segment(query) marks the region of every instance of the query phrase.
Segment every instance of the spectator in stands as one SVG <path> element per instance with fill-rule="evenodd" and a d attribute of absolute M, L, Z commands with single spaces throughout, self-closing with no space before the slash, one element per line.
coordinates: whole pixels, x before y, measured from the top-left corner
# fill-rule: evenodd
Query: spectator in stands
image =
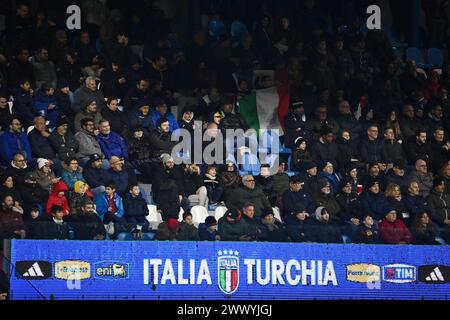
<path fill-rule="evenodd" d="M 317 164 L 313 161 L 309 162 L 305 162 L 304 169 L 305 171 L 300 175 L 302 180 L 305 182 L 305 187 L 304 185 L 305 192 L 311 195 L 319 189 L 319 178 L 317 172 Z"/>
<path fill-rule="evenodd" d="M 303 180 L 300 176 L 294 176 L 289 178 L 289 189 L 283 193 L 282 200 L 282 208 L 283 220 L 290 216 L 294 215 L 294 212 L 300 203 L 308 213 L 312 213 L 314 210 L 314 205 L 310 199 L 310 195 L 305 192 L 304 188 L 305 184 Z"/>
<path fill-rule="evenodd" d="M 413 221 L 416 215 L 422 212 L 430 212 L 430 207 L 427 201 L 424 197 L 420 196 L 420 189 L 418 183 L 415 181 L 411 181 L 408 187 L 408 192 L 403 199 L 407 209 L 411 216 L 410 221 Z"/>
<path fill-rule="evenodd" d="M 375 244 L 377 244 L 381 242 L 379 235 L 379 233 L 374 223 L 373 217 L 369 214 L 363 214 L 363 218 L 362 223 L 359 227 L 355 234 L 354 238 L 353 236 L 353 241 L 356 243 Z"/>
<path fill-rule="evenodd" d="M 100 132 L 97 138 L 102 151 L 106 159 L 111 159 L 111 157 L 116 156 L 123 159 L 128 160 L 128 149 L 126 144 L 124 138 L 117 133 L 112 131 L 108 120 L 102 119 L 99 124 L 99 130 Z"/>
<path fill-rule="evenodd" d="M 62 79 L 58 79 L 57 88 L 56 87 L 55 97 L 59 111 L 57 121 L 59 117 L 66 117 L 71 118 L 69 122 L 71 127 L 73 127 L 73 120 L 74 114 L 71 108 L 71 102 L 73 99 L 73 94 L 70 90 L 69 84 L 63 77 Z"/>
<path fill-rule="evenodd" d="M 178 122 L 176 120 L 175 116 L 170 112 L 168 112 L 168 108 L 166 103 L 164 100 L 160 99 L 154 99 L 152 102 L 153 107 L 153 111 L 151 113 L 152 120 L 154 128 L 159 126 L 157 124 L 159 119 L 166 119 L 169 123 L 169 132 L 173 132 L 175 130 L 179 128 Z"/>
<path fill-rule="evenodd" d="M 98 128 L 100 121 L 102 117 L 100 113 L 97 108 L 97 104 L 95 100 L 94 100 L 87 102 L 87 103 L 84 108 L 77 113 L 74 120 L 74 124 L 75 132 L 81 131 L 79 130 L 82 129 L 82 121 L 85 117 L 86 118 L 92 119 L 94 124 L 95 128 Z"/>
<path fill-rule="evenodd" d="M 356 145 L 356 141 L 351 135 L 350 130 L 345 129 L 340 132 L 340 136 L 337 138 L 336 142 L 338 151 L 337 154 L 337 159 L 336 157 L 338 167 L 342 170 L 352 165 L 360 162 L 360 157 Z"/>
<path fill-rule="evenodd" d="M 426 129 L 427 129 L 428 137 L 431 137 L 435 130 L 439 128 L 443 128 L 444 126 L 444 116 L 443 109 L 440 103 L 435 102 L 431 102 L 428 104 L 432 107 L 430 111 L 426 116 L 423 122 Z"/>
<path fill-rule="evenodd" d="M 151 146 L 152 154 L 152 158 L 156 162 L 161 155 L 165 153 L 171 153 L 172 148 L 177 144 L 171 141 L 170 128 L 169 121 L 165 118 L 159 118 L 156 124 L 157 129 L 151 132 L 149 137 L 149 141 Z"/>
<path fill-rule="evenodd" d="M 5 93 L 0 93 L 0 132 L 2 132 L 8 130 L 10 122 L 11 122 L 12 118 L 12 114 L 8 103 L 9 99 L 9 95 Z"/>
<path fill-rule="evenodd" d="M 130 184 L 136 182 L 136 178 L 134 174 L 132 175 L 128 171 L 124 169 L 124 160 L 116 156 L 112 156 L 109 162 L 111 167 L 108 171 L 108 176 L 111 181 L 115 184 L 117 192 L 122 198 L 127 191 Z"/>
<path fill-rule="evenodd" d="M 329 182 L 325 180 L 320 180 L 318 187 L 318 191 L 312 195 L 312 200 L 315 207 L 323 207 L 327 208 L 327 211 L 329 215 L 329 220 L 337 222 L 340 221 L 339 215 L 340 207 L 336 199 L 331 193 L 331 188 Z"/>
<path fill-rule="evenodd" d="M 20 85 L 17 91 L 14 95 L 13 107 L 12 112 L 12 116 L 20 120 L 23 124 L 26 129 L 33 124 L 34 114 L 34 110 L 33 91 L 31 87 L 30 81 L 28 79 L 24 79 L 20 81 Z M 7 129 L 5 126 L 4 130 L 6 131 Z"/>
<path fill-rule="evenodd" d="M 263 212 L 261 216 L 261 221 L 262 235 L 261 240 L 265 241 L 274 242 L 287 242 L 291 240 L 287 233 L 287 231 L 283 223 L 274 217 L 274 214 L 272 210 Z"/>
<path fill-rule="evenodd" d="M 413 244 L 424 245 L 437 245 L 440 243 L 436 241 L 436 229 L 427 212 L 423 212 L 423 213 L 416 215 L 413 226 L 411 230 L 412 235 L 413 239 Z"/>
<path fill-rule="evenodd" d="M 334 141 L 334 136 L 330 128 L 324 126 L 320 131 L 320 137 L 318 143 L 314 147 L 312 153 L 314 160 L 320 163 L 325 161 L 331 163 L 335 168 L 337 165 L 338 147 Z"/>
<path fill-rule="evenodd" d="M 14 209 L 14 205 L 15 201 L 11 195 L 4 195 L 1 200 L 2 200 L 0 212 L 0 239 L 9 239 L 13 238 L 20 239 L 25 239 L 26 237 L 25 225 L 22 219 L 22 215 Z"/>
<path fill-rule="evenodd" d="M 22 198 L 24 202 L 24 207 L 26 212 L 29 212 L 30 208 L 31 208 L 37 205 L 43 206 L 44 208 L 49 196 L 49 192 L 41 187 L 37 182 L 36 178 L 32 172 L 27 172 L 24 176 L 23 183 L 19 187 L 20 193 Z"/>
<path fill-rule="evenodd" d="M 128 226 L 134 225 L 139 225 L 144 226 L 144 230 L 148 230 L 149 224 L 146 218 L 149 214 L 149 211 L 146 200 L 142 196 L 141 191 L 138 184 L 131 184 L 128 192 L 125 197 L 123 201 L 124 209 L 124 217 L 126 220 Z"/>
<path fill-rule="evenodd" d="M 128 84 L 129 74 L 122 64 L 117 61 L 111 61 L 111 63 L 106 66 L 101 75 L 100 81 L 101 85 L 101 89 L 105 97 L 110 97 L 116 95 L 123 100 L 124 95 L 125 95 L 128 88 Z"/>
<path fill-rule="evenodd" d="M 69 224 L 74 230 L 75 234 L 75 240 L 104 240 L 106 236 L 106 231 L 104 226 L 100 218 L 95 210 L 94 204 L 91 200 L 87 200 L 81 208 L 81 210 L 74 215 L 70 215 L 66 220 Z"/>
<path fill-rule="evenodd" d="M 341 129 L 341 130 L 345 130 L 349 133 L 352 142 L 358 142 L 363 131 L 361 124 L 355 117 L 352 113 L 350 104 L 347 100 L 343 100 L 339 102 L 338 109 L 339 113 L 337 117 L 336 116 L 336 121 Z"/>
<path fill-rule="evenodd" d="M 29 79 L 34 84 L 34 72 L 32 63 L 30 61 L 30 52 L 29 48 L 21 47 L 17 52 L 15 58 L 8 67 L 8 80 L 10 88 L 16 88 L 20 86 L 22 79 Z"/>
<path fill-rule="evenodd" d="M 37 51 L 32 62 L 33 66 L 33 70 L 35 78 L 35 87 L 38 88 L 42 86 L 42 84 L 47 83 L 54 88 L 56 87 L 57 77 L 55 67 L 53 62 L 49 60 L 49 53 L 47 47 L 40 47 Z"/>
<path fill-rule="evenodd" d="M 124 100 L 124 111 L 126 112 L 130 112 L 134 110 L 139 106 L 135 105 L 140 101 L 147 101 L 150 99 L 149 84 L 149 80 L 146 78 L 141 77 L 137 80 L 136 86 L 129 90 Z"/>
<path fill-rule="evenodd" d="M 241 129 L 245 131 L 249 128 L 245 120 L 238 112 L 238 110 L 235 110 L 236 96 L 229 94 L 227 94 L 222 97 L 222 109 L 224 116 L 220 123 L 220 127 L 222 130 L 231 129 Z"/>
<path fill-rule="evenodd" d="M 52 239 L 63 240 L 72 239 L 73 234 L 73 230 L 69 227 L 68 223 L 63 220 L 64 216 L 64 209 L 60 206 L 54 205 L 51 209 L 51 215 L 46 226 L 46 232 L 45 239 Z"/>
<path fill-rule="evenodd" d="M 306 139 L 300 137 L 295 140 L 295 150 L 293 150 L 292 155 L 291 166 L 291 170 L 295 172 L 299 172 L 303 170 L 305 161 L 306 162 L 314 160 L 313 159 L 309 149 L 307 149 L 307 143 Z"/>
<path fill-rule="evenodd" d="M 214 241 L 221 240 L 221 239 L 217 231 L 217 222 L 214 216 L 210 216 L 206 217 L 205 222 L 199 224 L 198 230 L 200 241 Z"/>
<path fill-rule="evenodd" d="M 208 192 L 207 188 L 204 184 L 203 179 L 201 175 L 201 171 L 199 166 L 195 164 L 186 164 L 183 173 L 183 186 L 184 194 L 188 199 L 191 207 L 198 205 L 208 208 L 209 199 L 208 198 Z M 216 185 L 212 187 L 217 187 Z"/>
<path fill-rule="evenodd" d="M 362 178 L 361 181 L 363 185 L 372 180 L 377 180 L 380 186 L 380 188 L 382 192 L 385 190 L 386 186 L 386 181 L 385 174 L 384 170 L 386 167 L 384 163 L 380 163 L 374 162 L 368 164 L 368 171 L 367 175 Z"/>
<path fill-rule="evenodd" d="M 319 174 L 319 179 L 324 178 L 329 182 L 331 190 L 331 194 L 334 195 L 339 191 L 339 186 L 342 179 L 342 177 L 340 173 L 339 172 L 335 173 L 333 165 L 331 162 L 323 162 L 321 166 L 322 168 L 321 172 Z"/>
<path fill-rule="evenodd" d="M 263 234 L 263 226 L 262 228 L 260 217 L 256 218 L 255 215 L 255 207 L 253 203 L 247 201 L 242 208 L 242 219 L 247 225 L 247 234 L 251 239 L 253 241 L 263 240 L 266 236 L 266 234 Z M 262 213 L 265 210 L 269 211 L 269 207 L 268 209 L 263 209 Z M 271 207 L 270 211 L 272 211 Z"/>
<path fill-rule="evenodd" d="M 190 212 L 186 212 L 184 213 L 183 214 L 183 220 L 180 224 L 179 231 L 179 240 L 184 241 L 198 241 L 200 240 L 198 230 L 193 224 L 192 215 Z"/>
<path fill-rule="evenodd" d="M 242 177 L 243 186 L 240 187 L 234 190 L 227 202 L 226 205 L 229 208 L 242 208 L 246 202 L 252 202 L 255 207 L 255 216 L 259 217 L 263 209 L 270 209 L 271 207 L 270 203 L 263 192 L 259 187 L 255 187 L 255 179 L 250 175 L 246 175 Z"/>
<path fill-rule="evenodd" d="M 104 97 L 101 91 L 97 89 L 97 85 L 95 77 L 88 76 L 85 81 L 85 85 L 80 88 L 74 92 L 74 100 L 72 104 L 72 109 L 75 114 L 79 113 L 84 109 L 90 104 L 95 101 L 96 107 L 100 110 L 103 108 L 105 101 Z M 78 131 L 77 127 L 75 125 L 75 130 Z"/>
<path fill-rule="evenodd" d="M 104 120 L 108 120 L 112 131 L 117 133 L 123 137 L 127 136 L 129 132 L 128 125 L 128 120 L 127 116 L 123 111 L 119 110 L 119 103 L 118 98 L 114 97 L 115 96 L 110 96 L 107 101 L 106 108 L 101 109 L 101 114 Z"/>
<path fill-rule="evenodd" d="M 433 187 L 430 194 L 427 198 L 427 202 L 429 206 L 429 211 L 424 211 L 416 213 L 416 217 L 422 213 L 425 212 L 429 213 L 429 217 L 437 226 L 441 228 L 441 235 L 447 243 L 449 243 L 450 237 L 450 216 L 449 214 L 450 198 L 449 194 L 445 193 L 446 184 L 443 179 L 439 178 L 435 178 L 433 182 Z"/>
<path fill-rule="evenodd" d="M 405 159 L 405 155 L 404 153 L 402 144 L 397 141 L 394 131 L 391 127 L 384 130 L 384 139 L 382 145 L 383 163 L 388 164 L 386 165 L 392 164 L 397 160 Z"/>
<path fill-rule="evenodd" d="M 342 237 L 339 226 L 334 223 L 331 219 L 327 207 L 319 206 L 315 211 L 315 216 L 316 220 L 312 228 L 312 241 L 320 243 L 343 243 Z"/>
<path fill-rule="evenodd" d="M 449 195 L 450 195 L 450 162 L 445 164 L 440 168 L 440 177 L 444 180 L 445 186 L 445 193 Z"/>
<path fill-rule="evenodd" d="M 180 208 L 180 203 L 183 197 L 182 185 L 179 183 L 180 179 L 178 168 L 174 166 L 174 159 L 168 154 L 162 154 L 161 159 L 162 164 L 156 165 L 152 187 L 153 196 L 158 208 L 163 211 L 162 217 L 165 221 L 170 218 L 178 219 Z"/>
<path fill-rule="evenodd" d="M 15 185 L 14 184 L 14 180 L 12 176 L 7 174 L 3 174 L 0 178 L 0 198 L 5 195 L 9 194 L 12 195 L 15 200 L 15 208 L 23 211 L 22 207 L 23 205 L 23 200 L 21 196 L 20 192 L 17 186 Z"/>
<path fill-rule="evenodd" d="M 352 186 L 351 179 L 346 178 L 341 184 L 339 191 L 336 196 L 336 200 L 340 207 L 340 212 L 339 214 L 341 221 L 345 223 L 346 229 L 346 234 L 352 236 L 355 232 L 357 228 L 362 222 L 363 208 L 359 197 L 357 193 L 352 191 Z"/>
<path fill-rule="evenodd" d="M 100 218 L 105 225 L 109 225 L 109 228 L 107 228 L 109 235 L 113 236 L 117 236 L 124 227 L 126 225 L 126 221 L 124 217 L 124 210 L 122 198 L 116 191 L 116 187 L 114 183 L 110 183 L 106 185 L 105 192 L 99 196 L 95 197 L 96 210 Z M 115 226 L 112 229 L 111 225 Z"/>
<path fill-rule="evenodd" d="M 408 176 L 405 172 L 406 166 L 404 160 L 401 159 L 399 160 L 394 161 L 392 169 L 388 170 L 386 177 L 386 182 L 387 184 L 391 184 L 391 183 L 399 185 L 402 190 L 406 190 L 409 186 L 407 176 Z"/>
<path fill-rule="evenodd" d="M 79 41 L 76 42 L 75 47 L 78 56 L 80 67 L 82 68 L 83 74 L 90 76 L 100 76 L 101 71 L 102 71 L 100 58 L 94 43 L 91 42 L 91 38 L 89 32 L 86 30 L 82 30 L 79 36 Z"/>
<path fill-rule="evenodd" d="M 412 242 L 412 236 L 410 232 L 401 219 L 397 219 L 397 215 L 396 211 L 391 209 L 386 212 L 385 216 L 379 224 L 379 231 L 381 240 L 386 244 L 408 244 Z"/>
<path fill-rule="evenodd" d="M 370 179 L 364 187 L 364 192 L 362 196 L 361 201 L 363 208 L 363 212 L 366 214 L 373 214 L 373 220 L 377 221 L 381 220 L 385 214 L 391 207 L 385 195 L 381 192 L 379 182 L 374 179 Z"/>
<path fill-rule="evenodd" d="M 56 128 L 50 135 L 48 139 L 57 157 L 60 161 L 64 161 L 71 157 L 75 157 L 77 153 L 79 148 L 79 144 L 72 133 L 68 130 L 70 120 L 66 116 L 58 117 L 56 124 Z"/>
<path fill-rule="evenodd" d="M 131 128 L 138 126 L 142 126 L 145 137 L 148 137 L 154 129 L 153 121 L 152 120 L 152 116 L 150 112 L 150 106 L 146 100 L 136 102 L 136 107 L 129 112 L 129 123 Z"/>
<path fill-rule="evenodd" d="M 80 210 L 82 205 L 85 201 L 89 199 L 93 200 L 93 195 L 91 191 L 89 190 L 89 186 L 83 181 L 76 181 L 74 184 L 73 192 L 71 193 L 70 200 L 70 214 L 75 214 Z"/>
<path fill-rule="evenodd" d="M 54 150 L 51 145 L 49 137 L 50 137 L 50 133 L 46 125 L 45 117 L 39 116 L 34 119 L 34 129 L 29 132 L 28 137 L 31 147 L 33 156 L 36 158 L 40 158 L 51 159 L 54 163 L 54 167 L 55 171 L 60 171 L 61 166 L 60 161 L 56 159 L 56 155 Z"/>
<path fill-rule="evenodd" d="M 312 232 L 311 227 L 310 213 L 308 213 L 305 207 L 300 203 L 296 203 L 289 215 L 285 215 L 285 223 L 287 232 L 292 241 L 297 242 L 307 242 L 311 241 L 311 236 Z"/>
<path fill-rule="evenodd" d="M 415 163 L 416 161 L 420 159 L 428 162 L 432 161 L 433 157 L 431 145 L 427 141 L 427 133 L 424 129 L 420 129 L 416 131 L 415 139 L 411 138 L 409 142 L 407 143 L 406 148 L 406 153 L 408 157 L 408 161 L 411 163 Z"/>
<path fill-rule="evenodd" d="M 315 109 L 315 118 L 310 121 L 308 121 L 306 125 L 306 129 L 312 134 L 313 139 L 318 140 L 322 135 L 322 127 L 326 127 L 330 129 L 333 136 L 338 134 L 339 130 L 339 124 L 333 119 L 329 117 L 328 112 L 328 108 L 325 104 L 320 106 Z"/>
<path fill-rule="evenodd" d="M 237 209 L 228 209 L 224 216 L 218 220 L 218 233 L 222 241 L 251 241 L 252 239 L 248 232 L 248 227 L 242 217 L 242 213 Z"/>
<path fill-rule="evenodd" d="M 21 122 L 17 118 L 13 118 L 9 126 L 9 130 L 4 132 L 0 137 L 0 157 L 4 165 L 8 165 L 13 159 L 14 155 L 21 153 L 30 164 L 32 157 L 32 153 L 30 144 L 26 134 L 22 130 L 22 126 Z"/>
<path fill-rule="evenodd" d="M 77 157 L 80 162 L 82 166 L 88 161 L 90 156 L 97 153 L 100 157 L 104 158 L 101 148 L 96 138 L 98 131 L 96 132 L 94 125 L 94 121 L 89 118 L 85 118 L 81 120 L 81 125 L 82 129 L 75 134 L 75 138 L 79 145 L 79 149 Z"/>
<path fill-rule="evenodd" d="M 260 167 L 260 173 L 259 175 L 254 177 L 255 178 L 256 186 L 260 187 L 263 191 L 264 193 L 271 203 L 275 202 L 273 191 L 273 179 L 271 175 L 270 168 L 270 164 L 261 164 Z"/>
<path fill-rule="evenodd" d="M 409 212 L 405 203 L 402 195 L 400 186 L 396 184 L 389 184 L 386 189 L 385 194 L 389 203 L 393 209 L 397 212 L 398 218 L 403 220 L 407 226 L 411 226 L 411 216 Z"/>
<path fill-rule="evenodd" d="M 109 178 L 107 170 L 103 169 L 102 166 L 103 159 L 99 154 L 95 153 L 90 156 L 90 157 L 83 171 L 83 176 L 85 180 L 91 188 L 92 193 L 96 196 L 105 192 L 105 185 L 109 182 Z"/>
<path fill-rule="evenodd" d="M 241 184 L 241 178 L 237 167 L 233 161 L 227 160 L 225 164 L 221 168 L 219 175 L 219 180 L 222 187 L 224 188 L 223 199 L 227 201 L 235 189 L 237 189 Z"/>
<path fill-rule="evenodd" d="M 432 156 L 432 161 L 430 164 L 430 169 L 434 174 L 438 174 L 440 169 L 446 163 L 450 162 L 450 142 L 444 139 L 445 135 L 445 130 L 441 127 L 439 127 L 434 130 L 433 134 L 433 138 L 430 144 L 431 149 L 433 157 Z"/>
<path fill-rule="evenodd" d="M 277 206 L 281 201 L 282 196 L 285 191 L 289 189 L 289 177 L 286 172 L 287 168 L 287 162 L 286 157 L 280 157 L 279 159 L 278 168 L 277 172 L 272 176 L 272 195 L 271 206 Z M 274 203 L 273 198 L 275 201 Z"/>
<path fill-rule="evenodd" d="M 156 240 L 162 241 L 175 240 L 179 240 L 180 236 L 179 235 L 180 223 L 177 219 L 173 218 L 170 218 L 166 220 L 168 221 L 164 221 L 158 225 L 157 231 L 155 237 Z"/>
<path fill-rule="evenodd" d="M 433 181 L 433 176 L 431 172 L 428 172 L 427 168 L 427 164 L 424 160 L 420 159 L 415 162 L 415 168 L 412 172 L 410 177 L 410 181 L 416 181 L 418 184 L 420 191 L 419 195 L 425 198 L 427 197 L 432 187 Z"/>
<path fill-rule="evenodd" d="M 25 216 L 24 223 L 25 221 L 26 229 L 27 239 L 34 239 L 38 240 L 47 239 L 47 231 L 48 215 L 41 215 L 38 207 L 34 205 L 29 212 L 29 216 Z"/>
<path fill-rule="evenodd" d="M 34 108 L 35 114 L 41 115 L 45 120 L 49 122 L 49 128 L 54 129 L 56 125 L 56 120 L 58 116 L 59 112 L 59 107 L 57 101 L 55 97 L 55 86 L 51 86 L 45 82 L 37 91 L 34 97 Z"/>
<path fill-rule="evenodd" d="M 370 163 L 383 163 L 382 145 L 383 147 L 382 141 L 378 139 L 378 127 L 375 125 L 370 125 L 367 130 L 367 136 L 363 138 L 359 144 L 359 153 L 363 162 Z"/>
<path fill-rule="evenodd" d="M 391 110 L 388 114 L 386 118 L 386 120 L 384 124 L 383 130 L 386 134 L 387 129 L 392 129 L 393 131 L 394 136 L 396 140 L 399 144 L 402 144 L 404 140 L 403 139 L 403 135 L 401 130 L 400 123 L 397 116 L 397 111 L 393 110 Z"/>
<path fill-rule="evenodd" d="M 403 137 L 403 139 L 406 143 L 411 137 L 415 136 L 418 130 L 423 130 L 424 128 L 420 121 L 415 115 L 415 109 L 413 105 L 409 104 L 405 104 L 403 108 L 403 116 L 400 120 L 400 127 Z"/>
<path fill-rule="evenodd" d="M 51 210 L 52 206 L 57 205 L 63 207 L 64 211 L 64 216 L 66 216 L 70 214 L 69 202 L 67 198 L 65 193 L 68 191 L 67 185 L 62 181 L 58 181 L 53 187 L 47 202 L 46 207 L 46 214 L 51 217 Z"/>
<path fill-rule="evenodd" d="M 286 116 L 284 123 L 286 128 L 285 137 L 284 143 L 286 147 L 291 148 L 298 147 L 298 138 L 304 138 L 309 134 L 306 130 L 306 121 L 305 106 L 303 101 L 293 101 L 291 104 L 291 111 Z"/>
<path fill-rule="evenodd" d="M 55 174 L 51 169 L 51 162 L 48 160 L 43 158 L 39 158 L 37 162 L 38 162 L 38 168 L 37 170 L 33 172 L 34 178 L 35 177 L 38 184 L 45 190 L 50 193 L 52 192 L 53 186 L 55 184 L 60 181 L 61 178 L 57 178 Z"/>

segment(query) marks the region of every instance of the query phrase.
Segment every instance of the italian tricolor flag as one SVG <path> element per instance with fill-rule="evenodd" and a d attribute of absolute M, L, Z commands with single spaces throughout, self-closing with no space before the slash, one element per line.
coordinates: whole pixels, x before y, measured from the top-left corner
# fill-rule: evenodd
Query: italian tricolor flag
<path fill-rule="evenodd" d="M 289 109 L 290 85 L 288 81 L 287 81 L 277 87 L 273 87 L 259 90 L 239 100 L 239 111 L 241 115 L 247 122 L 250 127 L 258 131 L 260 129 L 278 129 L 281 136 L 283 133 L 284 119 Z"/>

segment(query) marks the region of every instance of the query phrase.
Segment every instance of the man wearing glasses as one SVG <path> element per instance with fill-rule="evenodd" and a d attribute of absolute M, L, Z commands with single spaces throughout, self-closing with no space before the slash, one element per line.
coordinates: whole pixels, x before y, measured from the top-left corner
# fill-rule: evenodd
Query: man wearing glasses
<path fill-rule="evenodd" d="M 226 204 L 228 208 L 243 208 L 245 204 L 250 202 L 254 204 L 255 214 L 256 218 L 260 216 L 263 210 L 271 209 L 270 203 L 261 188 L 255 186 L 255 178 L 251 175 L 245 175 L 242 179 L 243 186 L 240 187 L 234 190 Z"/>
<path fill-rule="evenodd" d="M 22 153 L 29 162 L 32 160 L 32 156 L 30 143 L 26 134 L 22 130 L 22 125 L 19 119 L 15 118 L 10 122 L 9 128 L 10 129 L 0 136 L 0 156 L 3 165 L 9 165 L 13 159 L 14 155 L 18 153 Z"/>
<path fill-rule="evenodd" d="M 25 177 L 26 173 L 30 170 L 28 167 L 26 158 L 20 153 L 18 153 L 13 156 L 13 159 L 10 164 L 5 173 L 6 176 L 10 176 L 13 178 L 13 182 L 14 186 L 19 186 L 24 184 Z"/>

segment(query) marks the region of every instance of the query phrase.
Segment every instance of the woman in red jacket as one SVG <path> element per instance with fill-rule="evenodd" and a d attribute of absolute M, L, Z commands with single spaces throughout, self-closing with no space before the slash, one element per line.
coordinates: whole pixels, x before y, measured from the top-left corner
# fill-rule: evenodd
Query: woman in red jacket
<path fill-rule="evenodd" d="M 380 237 L 384 243 L 389 244 L 408 244 L 412 242 L 412 236 L 410 232 L 405 225 L 402 220 L 397 219 L 397 214 L 395 210 L 391 210 L 386 213 L 386 215 L 379 224 L 379 229 Z"/>
<path fill-rule="evenodd" d="M 64 211 L 64 216 L 67 216 L 69 213 L 69 204 L 65 194 L 68 190 L 67 186 L 64 182 L 60 181 L 55 184 L 47 202 L 46 209 L 46 211 L 47 215 L 51 216 L 51 208 L 55 205 L 63 207 Z"/>

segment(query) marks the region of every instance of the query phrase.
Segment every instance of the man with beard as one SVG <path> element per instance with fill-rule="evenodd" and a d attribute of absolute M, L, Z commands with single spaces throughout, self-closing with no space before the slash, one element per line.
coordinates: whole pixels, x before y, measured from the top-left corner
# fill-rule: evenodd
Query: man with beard
<path fill-rule="evenodd" d="M 11 195 L 5 195 L 2 200 L 0 215 L 0 239 L 9 239 L 14 238 L 21 239 L 25 239 L 26 235 L 24 222 L 23 222 L 21 214 L 14 209 L 14 205 L 15 201 Z"/>
<path fill-rule="evenodd" d="M 104 240 L 106 236 L 106 231 L 102 222 L 98 214 L 95 210 L 94 203 L 90 200 L 85 200 L 80 210 L 74 215 L 69 215 L 66 220 L 69 224 L 74 229 L 75 233 L 75 240 Z"/>
<path fill-rule="evenodd" d="M 64 161 L 69 158 L 75 156 L 78 151 L 79 145 L 77 141 L 72 133 L 68 131 L 69 125 L 69 120 L 66 116 L 62 116 L 57 119 L 56 128 L 50 135 L 49 140 L 51 145 L 57 154 L 58 160 Z"/>

